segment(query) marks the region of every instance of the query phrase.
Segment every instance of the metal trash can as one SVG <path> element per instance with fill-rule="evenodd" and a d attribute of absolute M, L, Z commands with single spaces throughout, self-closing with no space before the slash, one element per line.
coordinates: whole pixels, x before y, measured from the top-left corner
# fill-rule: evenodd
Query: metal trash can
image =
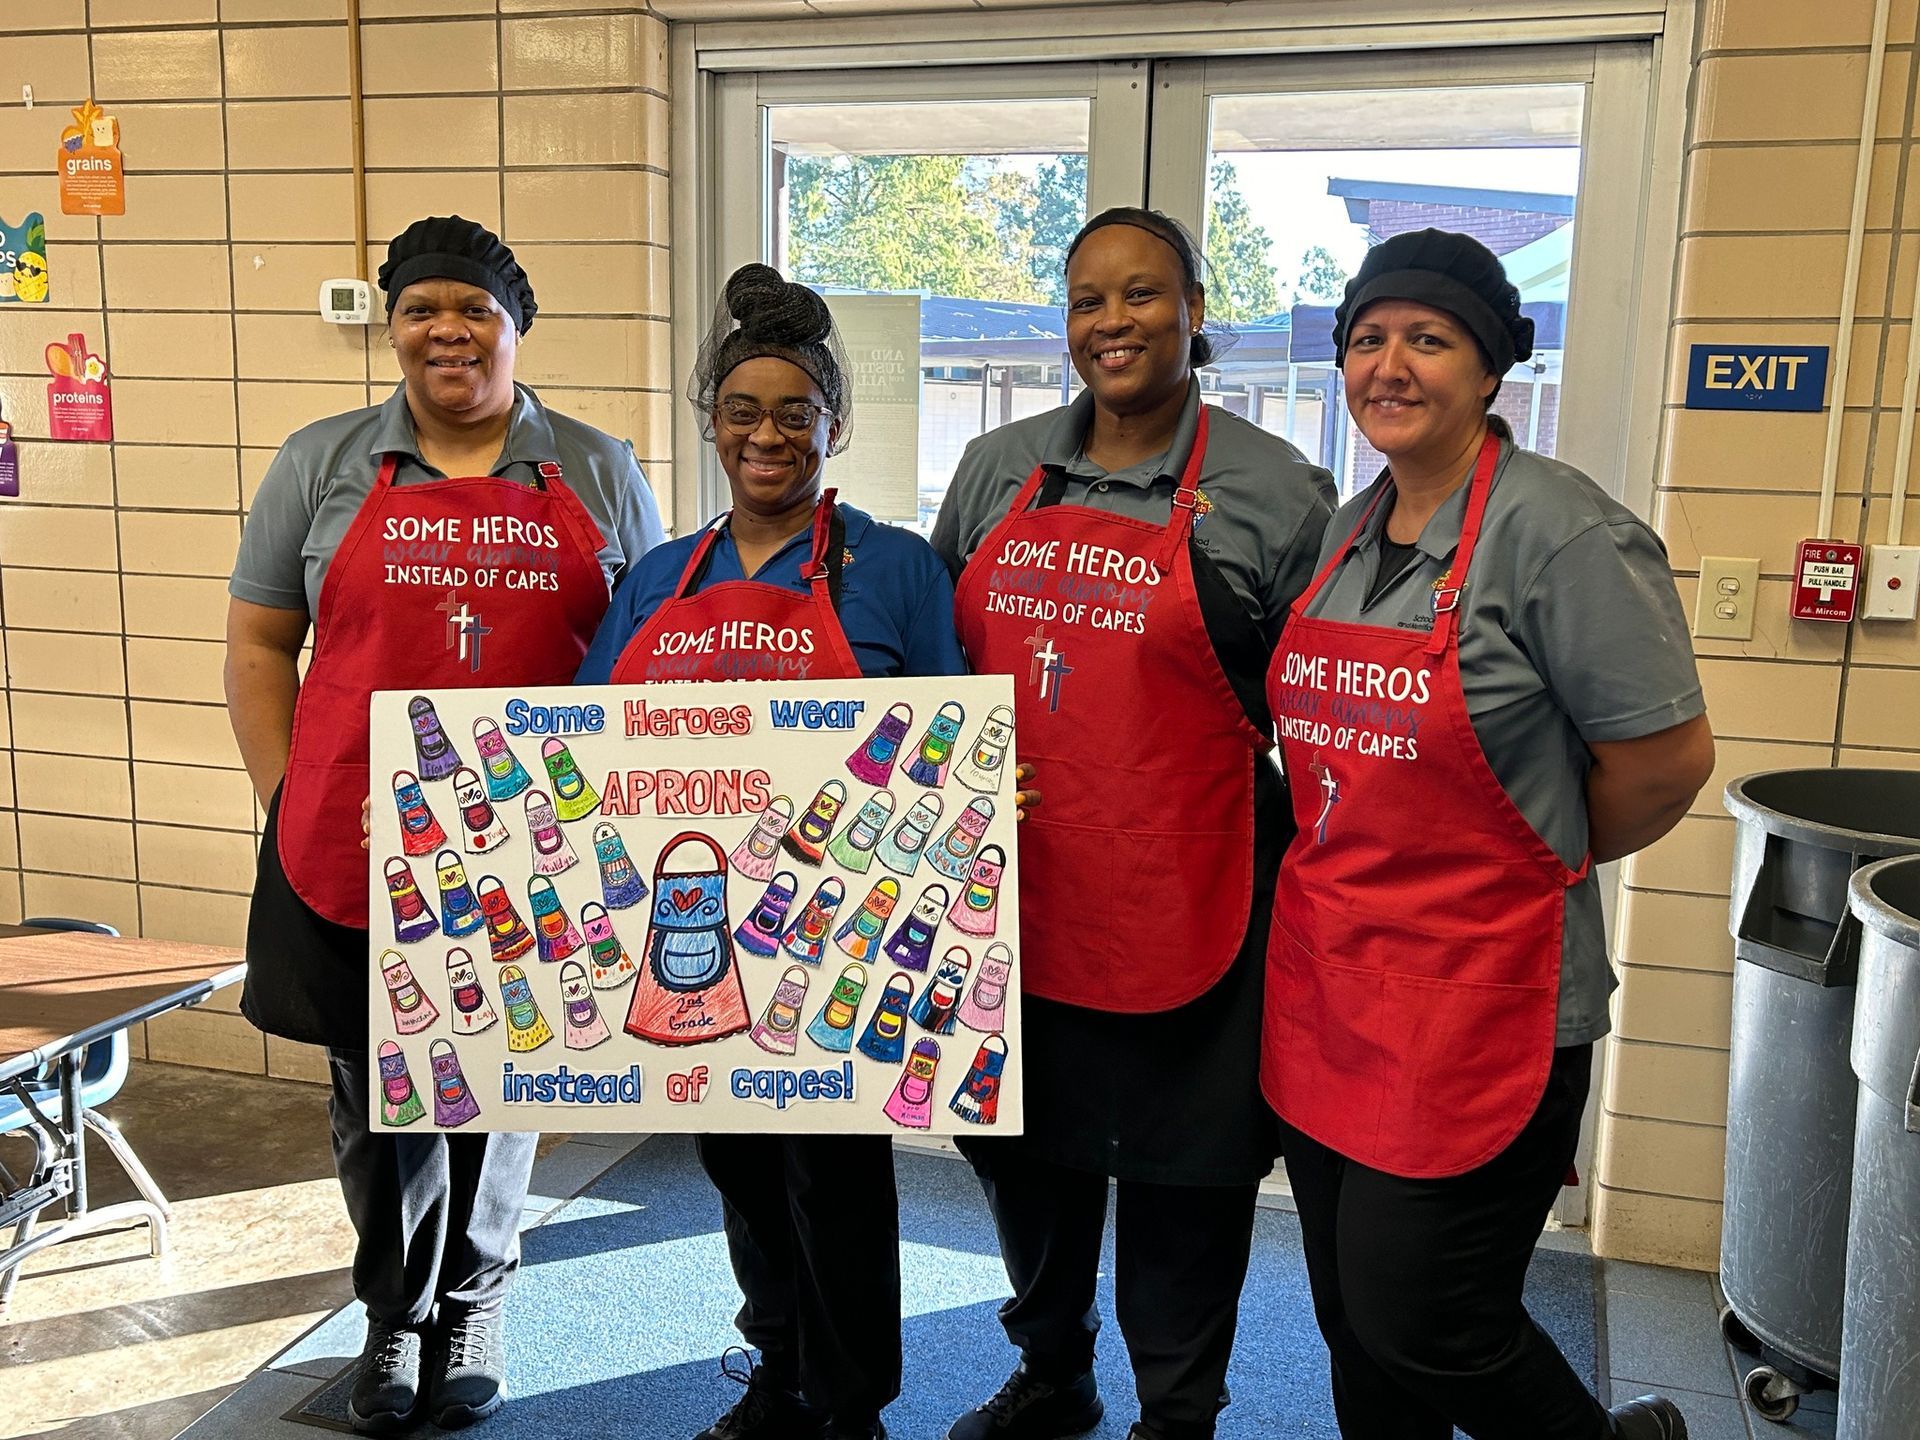
<path fill-rule="evenodd" d="M 1920 1219 L 1920 856 L 1883 861 L 1853 876 L 1850 907 L 1863 927 L 1851 1065 L 1859 1083 L 1853 1178 L 1853 1224 L 1848 1249 L 1844 1341 L 1839 1394 L 1838 1440 L 1920 1440 Z"/>
<path fill-rule="evenodd" d="M 1920 772 L 1842 768 L 1777 771 L 1750 775 L 1729 784 L 1724 803 L 1738 820 L 1730 913 L 1735 955 L 1721 1282 L 1730 1307 L 1722 1322 L 1729 1339 L 1758 1351 L 1766 1363 L 1746 1376 L 1747 1397 L 1764 1416 L 1783 1420 L 1794 1412 L 1800 1392 L 1836 1379 L 1841 1364 L 1846 1252 L 1857 1088 L 1849 1058 L 1861 928 L 1848 909 L 1849 882 L 1856 869 L 1889 856 L 1920 853 Z"/>

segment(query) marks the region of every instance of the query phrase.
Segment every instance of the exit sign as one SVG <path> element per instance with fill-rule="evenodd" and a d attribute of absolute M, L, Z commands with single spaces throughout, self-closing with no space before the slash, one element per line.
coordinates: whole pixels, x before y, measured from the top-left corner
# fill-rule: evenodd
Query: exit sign
<path fill-rule="evenodd" d="M 1829 352 L 1828 346 L 1766 347 L 1696 344 L 1691 347 L 1685 408 L 1788 411 L 1817 411 L 1823 407 Z"/>

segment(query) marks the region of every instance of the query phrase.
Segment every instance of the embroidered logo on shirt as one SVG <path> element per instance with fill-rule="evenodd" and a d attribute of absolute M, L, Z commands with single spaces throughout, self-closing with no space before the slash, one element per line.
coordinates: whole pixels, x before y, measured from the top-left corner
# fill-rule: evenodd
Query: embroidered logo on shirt
<path fill-rule="evenodd" d="M 1196 487 L 1194 513 L 1191 527 L 1196 530 L 1213 510 L 1213 503 L 1203 490 Z"/>

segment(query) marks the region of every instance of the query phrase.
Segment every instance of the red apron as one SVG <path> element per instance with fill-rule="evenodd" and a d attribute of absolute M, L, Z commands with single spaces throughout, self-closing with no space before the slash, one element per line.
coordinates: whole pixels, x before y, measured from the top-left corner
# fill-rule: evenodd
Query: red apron
<path fill-rule="evenodd" d="M 1027 993 L 1105 1012 L 1150 1013 L 1174 1009 L 1207 991 L 1224 975 L 1245 940 L 1252 892 L 1253 766 L 1268 742 L 1249 721 L 1218 661 L 1202 618 L 1188 547 L 1207 442 L 1208 411 L 1202 407 L 1193 447 L 1164 525 L 1075 505 L 1033 506 L 1047 473 L 1039 466 L 967 564 L 956 589 L 956 625 L 976 671 L 1015 676 L 1017 757 L 1033 765 L 1046 799 L 1021 825 L 1020 924 Z"/>
<path fill-rule="evenodd" d="M 806 593 L 755 580 L 723 582 L 694 594 L 720 532 L 720 523 L 709 526 L 698 542 L 670 598 L 653 612 L 621 653 L 612 670 L 610 684 L 629 684 L 655 681 L 845 679 L 861 678 L 861 671 L 834 608 L 827 563 L 836 491 L 827 489 L 815 507 L 811 553 L 799 572 L 811 585 Z"/>
<path fill-rule="evenodd" d="M 1478 456 L 1453 567 L 1435 592 L 1431 634 L 1308 617 L 1307 609 L 1364 531 L 1379 499 L 1293 607 L 1267 680 L 1299 828 L 1279 872 L 1269 946 L 1262 1065 L 1262 1091 L 1286 1122 L 1357 1162 L 1404 1178 L 1459 1176 L 1493 1159 L 1514 1140 L 1539 1105 L 1553 1056 L 1566 893 L 1588 870 L 1570 870 L 1530 826 L 1491 770 L 1472 727 L 1457 661 L 1460 608 L 1501 445 L 1490 433 Z"/>
<path fill-rule="evenodd" d="M 597 527 L 554 463 L 541 463 L 538 487 L 499 477 L 452 478 L 406 485 L 393 484 L 398 456 L 384 457 L 375 485 L 339 544 L 321 589 L 313 656 L 296 702 L 288 764 L 280 795 L 277 851 L 288 882 L 306 904 L 329 921 L 362 929 L 368 926 L 367 854 L 361 849 L 360 807 L 369 790 L 370 697 L 374 690 L 526 686 L 570 683 L 608 605 L 608 588 L 596 554 L 604 542 Z M 491 585 L 476 586 L 472 574 L 482 568 L 500 572 Z M 389 578 L 390 571 L 428 571 L 418 578 Z"/>
<path fill-rule="evenodd" d="M 695 594 L 720 532 L 720 524 L 710 525 L 697 543 L 670 597 L 647 620 L 619 656 L 610 683 L 711 680 L 852 679 L 862 675 L 833 605 L 828 558 L 832 539 L 835 491 L 828 489 L 815 506 L 810 553 L 799 570 L 810 586 L 806 593 L 752 580 L 721 582 Z M 745 1030 L 750 1023 L 724 907 L 727 864 L 725 853 L 706 836 L 691 832 L 674 838 L 662 852 L 655 873 L 654 923 L 649 929 L 647 958 L 633 991 L 626 1031 L 662 1044 L 700 1043 Z M 702 884 L 722 897 L 718 923 L 707 925 L 708 948 L 675 951 L 669 929 L 686 924 L 671 909 L 705 897 Z M 712 851 L 712 870 L 678 876 L 663 871 L 669 853 L 683 841 L 704 842 Z"/>

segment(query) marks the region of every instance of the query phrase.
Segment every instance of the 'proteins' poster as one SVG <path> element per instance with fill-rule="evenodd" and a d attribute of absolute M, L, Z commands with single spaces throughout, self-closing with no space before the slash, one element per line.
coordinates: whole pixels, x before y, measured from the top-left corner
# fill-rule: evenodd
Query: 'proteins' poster
<path fill-rule="evenodd" d="M 370 1006 L 378 1124 L 396 1129 L 1016 1133 L 1022 1128 L 1012 686 L 1005 676 L 912 679 L 376 693 L 372 702 Z"/>

